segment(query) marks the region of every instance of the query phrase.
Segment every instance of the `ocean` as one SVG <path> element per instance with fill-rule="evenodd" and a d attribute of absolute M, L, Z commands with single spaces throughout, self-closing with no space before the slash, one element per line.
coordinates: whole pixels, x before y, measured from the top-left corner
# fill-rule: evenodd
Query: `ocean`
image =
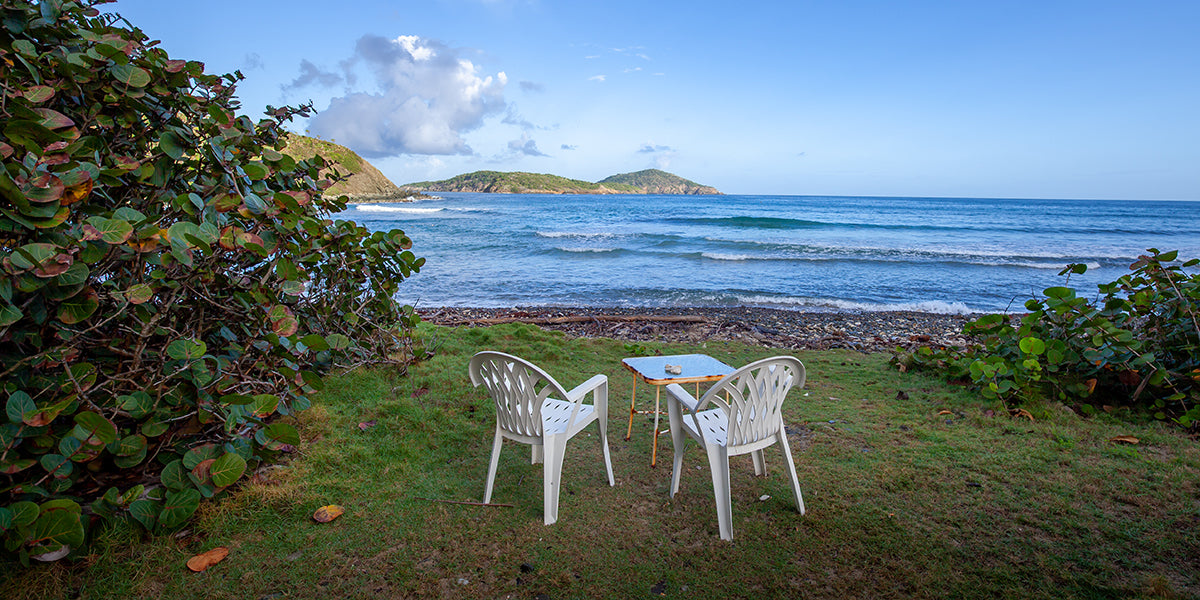
<path fill-rule="evenodd" d="M 413 251 L 428 260 L 420 272 L 402 284 L 398 299 L 420 307 L 607 306 L 640 307 L 748 305 L 805 310 L 914 310 L 946 313 L 1021 310 L 1025 301 L 1047 287 L 1065 284 L 1059 273 L 1068 263 L 1086 263 L 1088 271 L 1069 280 L 1081 295 L 1096 295 L 1096 285 L 1129 273 L 1129 266 L 1145 249 L 1179 250 L 1181 259 L 1200 258 L 1200 202 L 791 196 L 553 195 L 439 193 L 443 198 L 406 203 L 357 204 L 336 215 L 376 230 L 403 229 L 414 241 Z"/>

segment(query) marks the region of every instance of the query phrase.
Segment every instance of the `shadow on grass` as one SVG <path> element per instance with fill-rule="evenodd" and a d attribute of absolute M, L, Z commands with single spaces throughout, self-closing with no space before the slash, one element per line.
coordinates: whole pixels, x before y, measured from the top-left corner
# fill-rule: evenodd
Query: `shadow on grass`
<path fill-rule="evenodd" d="M 476 329 L 421 328 L 421 334 L 439 338 L 440 352 L 402 378 L 384 371 L 357 371 L 335 376 L 299 421 L 305 442 L 294 457 L 203 508 L 196 522 L 183 535 L 148 539 L 131 528 L 115 528 L 96 538 L 78 562 L 43 565 L 5 575 L 0 597 L 270 598 L 391 597 L 530 598 L 620 597 L 1015 598 L 1199 597 L 1200 455 L 1194 442 L 1157 426 L 1082 419 L 1054 405 L 1033 408 L 1033 419 L 1019 418 L 945 382 L 889 370 L 885 356 L 840 351 L 795 353 L 808 367 L 808 386 L 792 392 L 784 413 L 809 514 L 796 513 L 776 445 L 767 451 L 768 476 L 756 478 L 748 456 L 731 461 L 734 542 L 719 541 L 711 483 L 703 450 L 689 441 L 679 495 L 670 499 L 670 436 L 660 437 L 660 468 L 650 469 L 651 416 L 636 417 L 631 440 L 624 440 L 633 379 L 619 364 L 629 350 L 621 341 L 567 338 L 518 324 Z M 487 507 L 439 502 L 481 500 L 494 421 L 490 398 L 467 382 L 466 361 L 481 348 L 514 353 L 538 363 L 569 388 L 598 372 L 609 375 L 609 434 L 617 486 L 608 487 L 595 428 L 571 440 L 566 451 L 559 523 L 541 525 L 541 465 L 530 465 L 527 445 L 505 444 L 492 501 L 513 507 Z M 663 354 L 702 352 L 737 366 L 781 351 L 726 343 L 695 346 L 641 344 Z M 192 555 L 223 544 L 231 557 L 202 574 L 186 572 L 182 564 Z M 314 523 L 311 513 L 327 503 L 344 506 L 347 513 L 330 524 Z M 1138 446 L 1121 446 L 1109 440 L 1124 433 L 1140 438 Z M 638 408 L 652 405 L 652 391 L 638 385 Z"/>

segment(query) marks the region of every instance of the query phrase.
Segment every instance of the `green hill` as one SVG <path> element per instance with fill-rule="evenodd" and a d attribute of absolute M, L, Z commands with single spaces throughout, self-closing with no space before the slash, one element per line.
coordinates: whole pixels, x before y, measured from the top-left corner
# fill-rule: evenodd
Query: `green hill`
<path fill-rule="evenodd" d="M 288 137 L 284 153 L 297 159 L 306 159 L 318 154 L 335 163 L 339 172 L 351 174 L 349 178 L 329 188 L 327 193 L 335 196 L 345 194 L 354 202 L 401 201 L 414 194 L 398 187 L 371 164 L 351 150 L 343 146 L 323 140 L 291 133 Z"/>
<path fill-rule="evenodd" d="M 716 188 L 705 186 L 664 171 L 656 169 L 650 169 L 631 173 L 614 175 L 597 182 L 602 185 L 627 185 L 646 190 L 642 193 L 655 194 L 721 194 Z"/>
<path fill-rule="evenodd" d="M 663 171 L 653 169 L 639 172 L 611 176 L 597 183 L 571 179 L 555 175 L 520 172 L 478 171 L 439 181 L 410 183 L 400 187 L 405 190 L 422 191 L 506 193 L 587 194 L 721 194 L 715 188 L 704 186 Z"/>

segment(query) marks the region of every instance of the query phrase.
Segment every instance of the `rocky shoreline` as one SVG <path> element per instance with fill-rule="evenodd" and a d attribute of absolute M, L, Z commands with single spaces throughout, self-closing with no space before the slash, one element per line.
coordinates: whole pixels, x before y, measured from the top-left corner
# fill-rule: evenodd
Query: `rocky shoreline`
<path fill-rule="evenodd" d="M 979 315 L 956 315 L 904 311 L 882 312 L 813 312 L 740 306 L 736 307 L 675 307 L 669 308 L 565 307 L 469 308 L 455 307 L 425 308 L 417 310 L 425 322 L 449 326 L 486 326 L 507 322 L 527 322 L 546 329 L 561 331 L 572 337 L 602 337 L 622 340 L 697 343 L 713 340 L 742 342 L 776 348 L 821 350 L 843 348 L 866 352 L 891 352 L 899 348 L 910 350 L 919 346 L 966 346 L 971 339 L 962 333 L 963 324 Z"/>

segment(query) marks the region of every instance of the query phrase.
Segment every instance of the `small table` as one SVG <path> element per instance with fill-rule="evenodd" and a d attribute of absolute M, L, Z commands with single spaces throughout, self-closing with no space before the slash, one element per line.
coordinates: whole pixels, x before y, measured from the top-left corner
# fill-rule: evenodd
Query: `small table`
<path fill-rule="evenodd" d="M 699 397 L 699 383 L 717 381 L 734 370 L 734 368 L 712 357 L 701 354 L 624 358 L 621 363 L 633 374 L 633 394 L 631 398 L 629 426 L 625 440 L 631 439 L 633 417 L 637 412 L 634 407 L 637 381 L 640 377 L 644 382 L 656 386 L 654 421 L 654 435 L 651 467 L 656 466 L 661 386 L 676 383 L 680 384 L 695 383 L 697 388 L 697 397 Z M 681 372 L 677 374 L 667 373 L 665 369 L 666 365 L 682 366 Z"/>

